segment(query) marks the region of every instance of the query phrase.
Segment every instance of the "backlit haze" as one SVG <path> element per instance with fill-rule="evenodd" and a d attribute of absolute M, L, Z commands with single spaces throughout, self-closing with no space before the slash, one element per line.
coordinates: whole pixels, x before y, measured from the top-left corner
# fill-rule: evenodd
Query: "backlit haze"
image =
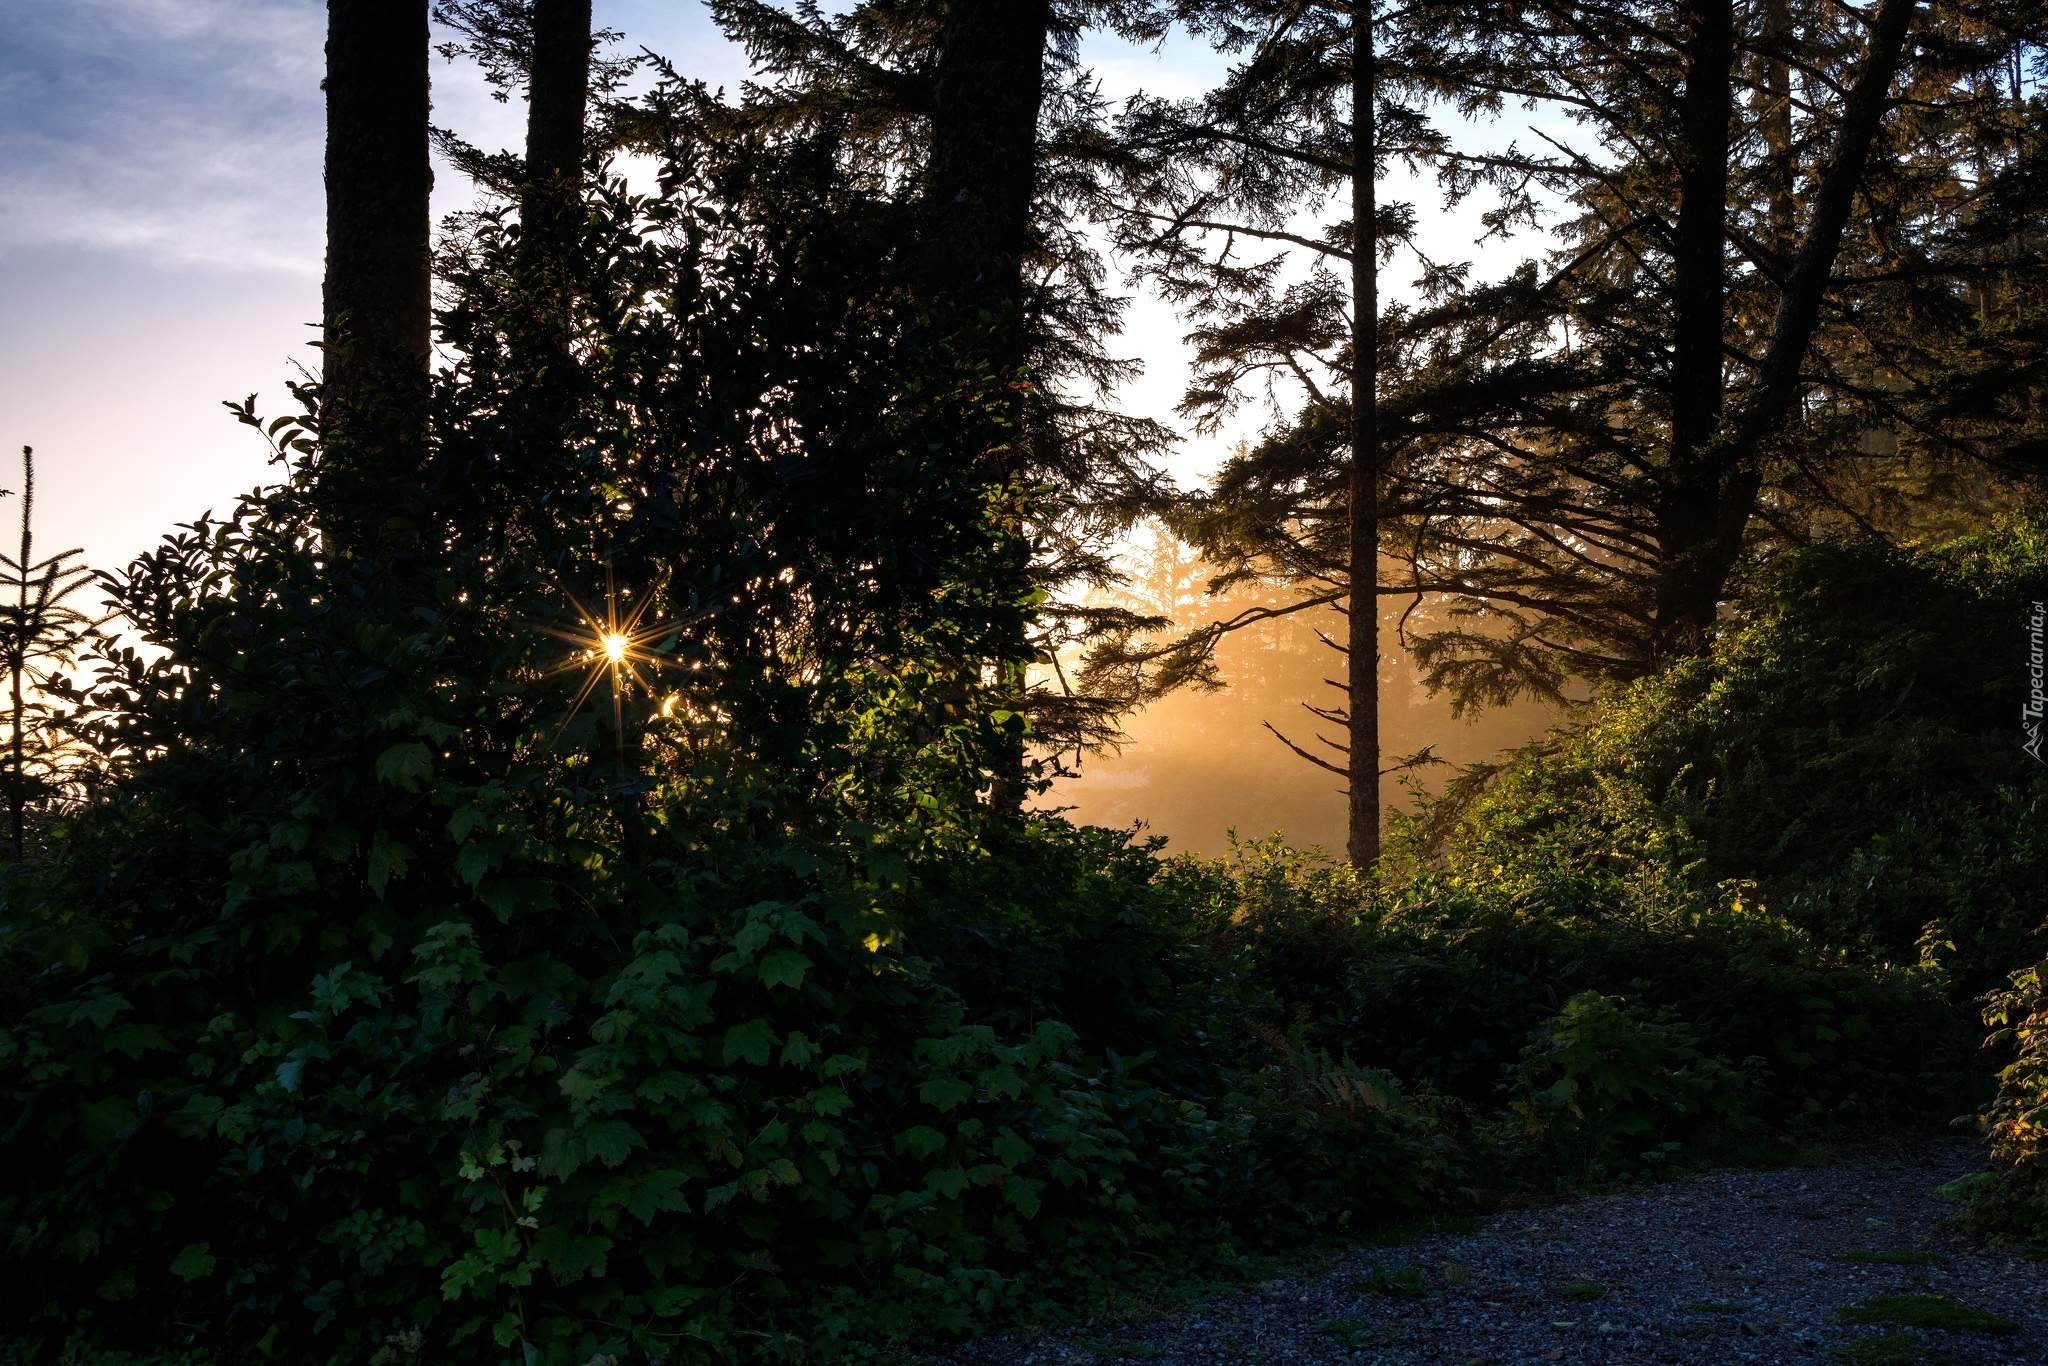
<path fill-rule="evenodd" d="M 220 400 L 255 394 L 268 416 L 289 410 L 284 384 L 297 365 L 314 366 L 322 249 L 322 0 L 0 0 L 0 487 L 17 489 L 21 444 L 38 450 L 38 549 L 82 546 L 93 566 L 116 568 L 168 531 L 272 477 L 260 439 L 228 418 Z M 1319 682 L 1341 664 L 1306 624 L 1235 639 L 1223 649 L 1224 693 L 1175 697 L 1130 722 L 1131 744 L 1048 796 L 1080 819 L 1122 826 L 1141 820 L 1177 848 L 1222 853 L 1227 829 L 1341 847 L 1343 808 L 1336 779 L 1291 756 L 1260 724 L 1267 720 L 1306 745 L 1315 727 L 1298 702 L 1334 698 Z M 1389 663 L 1383 726 L 1389 755 L 1434 745 L 1441 756 L 1466 763 L 1539 731 L 1545 718 L 1531 709 L 1454 723 L 1444 702 L 1426 697 L 1401 659 Z M 670 58 L 682 72 L 731 89 L 745 76 L 744 61 L 692 0 L 595 0 L 596 23 Z M 1200 91 L 1222 67 L 1204 48 L 1183 42 L 1155 52 L 1097 40 L 1083 51 L 1112 99 L 1140 89 L 1182 96 Z M 1161 304 L 1137 299 L 1120 350 L 1145 359 L 1148 373 L 1121 395 L 1129 409 L 1168 418 L 1186 380 L 1182 327 Z M 487 148 L 523 143 L 523 104 L 497 105 L 472 68 L 434 59 L 435 120 Z M 1253 404 L 1235 430 L 1184 443 L 1171 462 L 1176 479 L 1193 486 L 1266 418 Z M 1435 225 L 1450 259 L 1475 257 L 1475 210 Z M 474 193 L 458 173 L 437 166 L 436 216 L 469 205 Z M 1386 187 L 1430 210 L 1429 187 Z M 1482 265 L 1501 265 L 1534 249 L 1517 243 Z M 0 501 L 0 527 L 17 516 L 12 498 Z M 1399 262 L 1382 287 L 1400 293 Z M 1203 608 L 1177 604 L 1190 625 Z"/>

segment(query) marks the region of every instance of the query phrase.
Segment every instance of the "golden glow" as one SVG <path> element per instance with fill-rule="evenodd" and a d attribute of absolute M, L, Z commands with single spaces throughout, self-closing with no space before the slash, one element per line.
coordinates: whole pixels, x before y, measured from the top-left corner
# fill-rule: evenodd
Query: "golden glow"
<path fill-rule="evenodd" d="M 675 662 L 665 656 L 677 632 L 672 624 L 643 625 L 643 620 L 657 598 L 654 592 L 644 592 L 624 610 L 607 564 L 603 612 L 594 612 L 570 594 L 569 603 L 579 621 L 575 626 L 543 625 L 539 628 L 580 648 L 550 672 L 584 671 L 584 678 L 555 733 L 557 740 L 590 695 L 602 684 L 609 682 L 615 748 L 622 775 L 626 766 L 624 699 L 634 690 L 652 695 L 661 671 Z M 673 698 L 661 708 L 664 717 L 672 713 Z"/>
<path fill-rule="evenodd" d="M 1116 752 L 1085 756 L 1079 776 L 1062 778 L 1034 806 L 1065 808 L 1074 822 L 1127 830 L 1142 820 L 1144 834 L 1170 836 L 1168 850 L 1222 857 L 1231 854 L 1233 834 L 1249 842 L 1282 830 L 1292 844 L 1342 851 L 1346 837 L 1343 781 L 1296 758 L 1266 727 L 1267 722 L 1314 749 L 1315 722 L 1302 705 L 1332 706 L 1338 696 L 1323 680 L 1344 675 L 1327 641 L 1344 641 L 1349 623 L 1326 606 L 1250 625 L 1223 638 L 1214 659 L 1228 687 L 1210 694 L 1188 689 L 1152 704 L 1122 723 L 1130 741 Z M 1562 718 L 1549 708 L 1527 700 L 1462 718 L 1453 715 L 1447 696 L 1430 692 L 1411 656 L 1395 647 L 1399 632 L 1446 608 L 1434 598 L 1411 610 L 1407 601 L 1388 596 L 1382 602 L 1382 754 L 1403 755 L 1433 744 L 1435 754 L 1461 767 L 1495 759 L 1500 752 L 1540 737 Z M 1123 593 L 1103 595 L 1099 604 L 1172 618 L 1181 631 L 1253 609 L 1285 607 L 1291 599 L 1257 579 L 1221 595 L 1208 591 L 1215 570 L 1163 535 L 1151 546 L 1134 546 L 1125 562 L 1133 581 Z M 1433 768 L 1385 778 L 1380 793 L 1387 810 L 1412 810 L 1416 790 L 1439 793 L 1453 769 Z M 1342 740 L 1342 728 L 1322 726 L 1319 733 Z"/>

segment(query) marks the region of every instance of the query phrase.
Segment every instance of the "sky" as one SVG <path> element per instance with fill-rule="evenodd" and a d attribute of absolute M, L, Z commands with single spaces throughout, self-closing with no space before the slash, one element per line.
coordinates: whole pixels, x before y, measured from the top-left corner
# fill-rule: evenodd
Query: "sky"
<path fill-rule="evenodd" d="M 291 410 L 285 382 L 314 364 L 321 277 L 324 0 L 0 0 L 0 488 L 19 489 L 18 448 L 37 448 L 37 553 L 77 546 L 94 567 L 119 568 L 181 523 L 232 508 L 235 497 L 275 477 L 260 437 L 231 420 L 221 402 L 253 395 L 265 416 Z M 595 0 L 595 21 L 670 59 L 682 73 L 733 89 L 746 75 L 744 56 L 721 37 L 698 0 Z M 1182 97 L 1203 90 L 1222 70 L 1220 59 L 1193 41 L 1145 50 L 1095 35 L 1082 52 L 1111 100 L 1139 91 Z M 1117 349 L 1145 360 L 1146 374 L 1119 397 L 1128 409 L 1167 419 L 1187 380 L 1183 327 L 1158 300 L 1137 297 Z M 523 143 L 523 104 L 497 104 L 473 68 L 434 59 L 435 121 L 488 148 Z M 1184 442 L 1170 466 L 1183 485 L 1195 483 L 1262 420 L 1255 404 L 1233 430 Z M 1431 222 L 1438 256 L 1471 257 L 1477 208 Z M 459 173 L 438 167 L 435 216 L 468 206 L 474 195 Z M 1141 744 L 1137 757 L 1102 769 L 1104 782 L 1150 762 Z M 15 503 L 0 500 L 0 525 L 12 525 Z M 1383 291 L 1400 292 L 1398 271 L 1383 277 Z"/>
<path fill-rule="evenodd" d="M 221 401 L 257 394 L 264 413 L 286 412 L 293 367 L 313 364 L 321 269 L 324 3 L 310 0 L 0 0 L 0 451 L 0 487 L 19 487 L 14 452 L 25 443 L 37 448 L 39 546 L 81 546 L 95 566 L 118 567 L 182 521 L 231 507 L 234 497 L 271 477 L 261 440 L 227 416 Z M 744 66 L 693 2 L 598 0 L 598 21 L 626 31 L 713 82 L 736 82 Z M 497 146 L 521 142 L 522 108 L 495 104 L 473 71 L 435 59 L 436 120 Z M 436 214 L 466 206 L 469 189 L 445 168 L 437 178 Z"/>
<path fill-rule="evenodd" d="M 220 403 L 255 393 L 264 413 L 285 412 L 295 365 L 311 365 L 321 269 L 324 3 L 305 0 L 0 0 L 0 451 L 0 488 L 19 484 L 13 453 L 24 443 L 37 448 L 39 544 L 82 547 L 94 565 L 119 566 L 168 531 L 266 480 L 266 452 L 257 437 L 228 418 Z M 732 88 L 745 76 L 745 63 L 692 0 L 596 0 L 596 22 L 672 59 L 684 73 Z M 471 69 L 434 59 L 435 119 L 483 145 L 518 146 L 524 107 L 497 104 Z M 1189 86 L 1188 73 L 1141 52 L 1117 51 L 1100 63 L 1110 88 Z M 439 169 L 435 215 L 466 206 L 471 192 L 457 174 Z M 1177 346 L 1172 320 L 1155 306 L 1137 321 Z M 1145 397 L 1170 403 L 1178 385 L 1156 368 Z"/>
<path fill-rule="evenodd" d="M 19 482 L 11 454 L 26 443 L 38 450 L 40 540 L 82 547 L 95 565 L 118 566 L 178 523 L 230 502 L 266 478 L 264 447 L 228 417 L 220 402 L 256 393 L 262 412 L 285 412 L 294 366 L 312 364 L 322 250 L 322 0 L 0 0 L 0 451 L 0 488 Z M 697 0 L 596 0 L 596 22 L 672 59 L 682 72 L 731 88 L 746 76 L 743 54 L 724 41 Z M 1142 50 L 1097 35 L 1083 54 L 1113 99 L 1140 89 L 1177 96 L 1200 91 L 1221 68 L 1217 58 L 1196 42 Z M 1186 379 L 1182 327 L 1161 303 L 1137 298 L 1122 349 L 1148 361 L 1147 375 L 1122 397 L 1130 407 L 1167 417 Z M 434 59 L 435 120 L 486 146 L 520 145 L 524 107 L 495 103 L 472 68 Z M 1187 444 L 1173 463 L 1183 480 L 1197 480 L 1227 448 L 1229 435 Z M 457 173 L 440 168 L 435 214 L 466 206 L 472 193 Z"/>

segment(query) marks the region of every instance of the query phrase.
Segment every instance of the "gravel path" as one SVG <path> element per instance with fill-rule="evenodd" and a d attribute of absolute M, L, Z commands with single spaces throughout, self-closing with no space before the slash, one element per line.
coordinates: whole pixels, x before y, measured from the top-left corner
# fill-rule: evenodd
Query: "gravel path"
<path fill-rule="evenodd" d="M 1933 1188 L 1974 1168 L 1971 1151 L 1942 1144 L 1815 1168 L 1713 1172 L 1664 1184 L 1629 1187 L 1572 1204 L 1497 1214 L 1471 1232 L 1438 1234 L 1397 1248 L 1351 1251 L 1314 1275 L 1275 1281 L 1150 1319 L 970 1343 L 932 1362 L 961 1366 L 1073 1366 L 1117 1360 L 1244 1366 L 1249 1363 L 1558 1363 L 1726 1365 L 1741 1362 L 1899 1366 L 1942 1361 L 1968 1366 L 2048 1363 L 2048 1266 L 1981 1247 L 1939 1227 L 1955 1207 L 1933 1196 Z M 2001 1332 L 1914 1325 L 1916 1316 L 1954 1317 L 1960 1308 L 2009 1320 Z M 1844 1324 L 1838 1315 L 1875 1298 L 1923 1297 L 1876 1308 L 1868 1324 Z"/>

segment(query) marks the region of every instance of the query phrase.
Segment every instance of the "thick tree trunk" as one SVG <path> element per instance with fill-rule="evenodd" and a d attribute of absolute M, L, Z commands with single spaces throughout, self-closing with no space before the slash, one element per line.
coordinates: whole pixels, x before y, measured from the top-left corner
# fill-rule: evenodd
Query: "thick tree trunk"
<path fill-rule="evenodd" d="M 327 396 L 348 406 L 394 380 L 425 376 L 430 347 L 431 303 L 429 244 L 429 44 L 427 0 L 330 0 L 325 89 L 328 119 L 325 174 L 328 237 L 324 297 Z"/>
<path fill-rule="evenodd" d="M 526 145 L 526 180 L 522 190 L 521 221 L 530 242 L 552 246 L 564 236 L 572 216 L 579 211 L 590 71 L 592 0 L 534 0 L 532 53 Z"/>
<path fill-rule="evenodd" d="M 1660 570 L 1656 606 L 1659 654 L 1682 653 L 1696 648 L 1712 625 L 1721 582 L 1710 570 L 1719 514 L 1720 474 L 1708 457 L 1721 419 L 1724 400 L 1725 259 L 1735 40 L 1732 0 L 1696 0 L 1692 6 L 1685 84 L 1680 106 L 1679 205 L 1673 240 L 1673 303 L 1675 312 L 1671 369 L 1670 455 L 1659 507 Z"/>
<path fill-rule="evenodd" d="M 1900 67 L 1917 0 L 1882 0 L 1871 24 L 1866 57 L 1844 102 L 1834 149 L 1813 199 L 1808 225 L 1787 274 L 1756 381 L 1697 456 L 1684 517 L 1668 524 L 1681 535 L 1662 534 L 1666 576 L 1659 593 L 1659 623 L 1685 623 L 1678 642 L 1696 649 L 1713 622 L 1719 596 L 1735 564 L 1761 486 L 1760 449 L 1769 433 L 1787 416 L 1798 397 L 1800 375 L 1851 212 Z M 1700 525 L 1703 508 L 1712 511 L 1703 536 Z"/>
<path fill-rule="evenodd" d="M 1353 18 L 1352 341 L 1349 566 L 1351 587 L 1348 610 L 1348 858 L 1361 871 L 1373 867 L 1380 854 L 1381 803 L 1380 799 L 1379 666 L 1377 581 L 1378 559 L 1377 327 L 1376 154 L 1373 29 L 1369 5 L 1360 1 Z"/>
<path fill-rule="evenodd" d="M 926 181 L 927 225 L 923 266 L 943 316 L 950 314 L 963 336 L 979 334 L 990 368 L 998 377 L 1008 377 L 1026 360 L 1027 340 L 1023 323 L 1023 259 L 1029 247 L 1039 156 L 1038 128 L 1044 92 L 1044 56 L 1052 22 L 1050 0 L 951 0 L 941 37 Z M 1026 747 L 1021 735 L 1006 744 L 997 758 L 991 804 L 999 813 L 1016 817 L 1027 794 Z M 989 476 L 1006 483 L 1025 475 L 1029 422 L 1018 397 L 1006 429 L 989 434 L 1006 452 Z M 1025 693 L 1026 628 L 1022 623 L 1007 645 L 1003 688 L 1017 704 Z"/>
<path fill-rule="evenodd" d="M 936 288 L 959 305 L 993 311 L 1021 304 L 1021 263 L 1030 242 L 1031 209 L 1037 182 L 1039 117 L 1044 94 L 1044 54 L 1051 22 L 1050 0 L 952 0 L 943 31 L 937 74 L 927 184 L 930 226 L 926 255 Z M 1001 339 L 1010 353 L 996 358 L 1001 366 L 1014 366 L 1021 358 L 1021 335 L 1013 320 Z"/>

